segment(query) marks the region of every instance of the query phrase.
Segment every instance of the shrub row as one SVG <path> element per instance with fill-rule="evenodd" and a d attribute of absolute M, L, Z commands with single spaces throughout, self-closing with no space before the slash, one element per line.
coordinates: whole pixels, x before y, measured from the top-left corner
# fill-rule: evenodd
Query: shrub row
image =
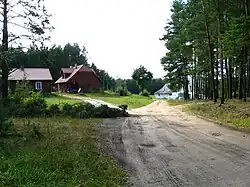
<path fill-rule="evenodd" d="M 30 96 L 24 99 L 17 99 L 13 97 L 8 100 L 9 115 L 15 117 L 36 117 L 45 116 L 50 117 L 59 115 L 75 117 L 84 118 L 94 117 L 98 118 L 102 118 L 123 117 L 128 116 L 128 113 L 127 113 L 125 108 L 117 109 L 107 107 L 109 106 L 104 105 L 97 107 L 91 104 L 87 103 L 77 103 L 72 105 L 66 103 L 61 106 L 55 104 L 48 107 L 45 98 L 39 93 L 32 93 Z"/>
<path fill-rule="evenodd" d="M 71 105 L 66 103 L 61 107 L 56 104 L 51 105 L 48 109 L 46 113 L 48 113 L 45 115 L 52 116 L 59 115 L 75 117 L 80 118 L 88 118 L 92 117 L 101 118 L 109 118 L 120 117 L 124 117 L 128 116 L 128 114 L 125 110 L 113 108 L 110 108 L 106 105 L 102 105 L 98 107 L 95 107 L 94 105 L 87 103 L 88 104 L 78 103 Z"/>

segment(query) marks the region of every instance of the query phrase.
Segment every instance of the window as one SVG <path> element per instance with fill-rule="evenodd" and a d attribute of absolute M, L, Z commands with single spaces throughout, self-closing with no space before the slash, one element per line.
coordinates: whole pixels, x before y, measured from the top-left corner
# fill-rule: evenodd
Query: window
<path fill-rule="evenodd" d="M 35 82 L 35 89 L 38 90 L 42 90 L 42 82 Z"/>

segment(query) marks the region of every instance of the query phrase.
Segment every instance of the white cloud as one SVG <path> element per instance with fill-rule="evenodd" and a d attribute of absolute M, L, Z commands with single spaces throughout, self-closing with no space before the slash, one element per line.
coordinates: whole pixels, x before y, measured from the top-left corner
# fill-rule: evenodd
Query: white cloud
<path fill-rule="evenodd" d="M 53 14 L 52 23 L 56 28 L 51 35 L 53 44 L 54 43 L 63 45 L 68 42 L 76 42 L 82 45 L 86 45 L 88 51 L 92 61 L 99 67 L 108 71 L 112 76 L 116 77 L 127 78 L 131 77 L 132 71 L 141 64 L 145 66 L 148 70 L 152 71 L 155 77 L 161 77 L 165 74 L 159 61 L 166 51 L 163 43 L 159 39 L 163 34 L 166 21 L 169 16 L 170 0 L 47 0 L 46 4 L 49 11 Z"/>

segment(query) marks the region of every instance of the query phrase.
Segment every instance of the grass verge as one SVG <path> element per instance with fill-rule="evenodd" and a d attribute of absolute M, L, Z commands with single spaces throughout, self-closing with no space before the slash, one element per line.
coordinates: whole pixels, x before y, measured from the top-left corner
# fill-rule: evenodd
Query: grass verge
<path fill-rule="evenodd" d="M 168 105 L 171 106 L 176 106 L 180 105 L 189 104 L 190 102 L 191 101 L 183 100 L 167 100 Z"/>
<path fill-rule="evenodd" d="M 148 105 L 154 101 L 151 97 L 147 97 L 139 95 L 135 95 L 133 94 L 129 96 L 119 96 L 117 95 L 104 92 L 105 93 L 89 93 L 83 95 L 87 97 L 88 97 L 102 100 L 106 102 L 118 105 L 127 104 L 129 109 L 138 108 Z"/>
<path fill-rule="evenodd" d="M 28 120 L 14 119 L 15 128 L 20 132 L 26 136 L 22 137 L 14 137 L 6 139 L 1 138 L 0 151 L 0 186 L 25 186 L 29 187 L 37 186 L 37 187 L 52 186 L 121 186 L 124 182 L 125 173 L 116 166 L 110 157 L 106 156 L 100 152 L 98 145 L 98 132 L 96 128 L 96 123 L 102 122 L 97 119 L 91 119 L 85 120 L 66 118 L 53 118 L 49 119 L 43 118 L 34 118 Z M 34 129 L 34 125 L 42 134 L 41 138 L 36 138 Z"/>
<path fill-rule="evenodd" d="M 250 131 L 250 109 L 249 111 L 250 104 L 248 103 L 238 102 L 234 101 L 230 101 L 223 105 L 215 104 L 211 102 L 201 103 L 193 103 L 189 105 L 186 106 L 185 109 L 194 113 L 195 114 L 208 118 L 234 129 L 242 130 L 246 131 Z"/>
<path fill-rule="evenodd" d="M 55 104 L 59 104 L 57 105 L 66 103 L 69 104 L 73 104 L 83 102 L 82 100 L 72 99 L 68 98 L 55 94 L 51 94 L 50 96 L 46 97 L 45 96 L 46 103 L 47 101 L 48 106 Z"/>

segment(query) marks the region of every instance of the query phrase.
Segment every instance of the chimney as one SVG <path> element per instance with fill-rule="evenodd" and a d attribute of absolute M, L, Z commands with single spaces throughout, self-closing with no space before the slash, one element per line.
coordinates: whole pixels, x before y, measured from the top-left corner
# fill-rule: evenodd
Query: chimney
<path fill-rule="evenodd" d="M 77 64 L 74 64 L 74 68 L 76 69 L 77 68 Z"/>
<path fill-rule="evenodd" d="M 22 64 L 20 68 L 23 72 L 24 70 L 24 66 Z"/>

